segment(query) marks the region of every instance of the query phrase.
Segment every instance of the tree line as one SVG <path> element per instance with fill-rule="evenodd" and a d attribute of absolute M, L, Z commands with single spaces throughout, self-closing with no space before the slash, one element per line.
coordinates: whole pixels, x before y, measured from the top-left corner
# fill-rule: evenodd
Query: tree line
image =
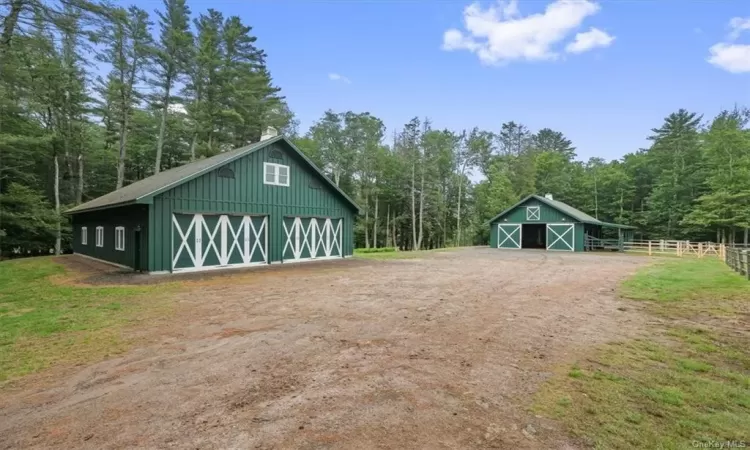
<path fill-rule="evenodd" d="M 266 66 L 266 56 L 249 26 L 236 16 L 227 17 L 212 8 L 194 15 L 184 0 L 166 0 L 153 14 L 136 7 L 122 8 L 85 0 L 0 0 L 0 249 L 6 255 L 62 251 L 69 247 L 70 230 L 62 210 L 159 172 L 259 140 L 262 128 L 274 126 L 287 136 L 364 208 L 355 228 L 356 247 L 397 246 L 405 250 L 488 243 L 488 220 L 526 195 L 547 193 L 604 221 L 635 225 L 638 238 L 746 242 L 750 219 L 750 113 L 741 107 L 726 111 L 711 119 L 683 109 L 670 114 L 649 134 L 650 145 L 611 162 L 600 158 L 578 161 L 574 144 L 560 132 L 547 128 L 534 131 L 515 121 L 502 123 L 495 129 L 437 130 L 427 118 L 416 118 L 389 132 L 380 119 L 369 113 L 327 111 L 305 132 L 299 132 L 298 123 Z"/>
<path fill-rule="evenodd" d="M 596 158 L 578 161 L 573 143 L 560 132 L 547 128 L 533 132 L 523 125 L 512 121 L 501 124 L 497 130 L 470 129 L 458 132 L 434 129 L 429 120 L 415 118 L 387 137 L 382 121 L 368 114 L 326 112 L 304 136 L 295 138 L 299 147 L 333 175 L 333 180 L 348 192 L 354 193 L 365 211 L 356 226 L 358 246 L 394 245 L 404 249 L 432 248 L 456 245 L 486 244 L 490 235 L 487 221 L 528 194 L 549 194 L 603 221 L 637 226 L 637 239 L 684 239 L 747 243 L 750 220 L 750 111 L 736 107 L 706 121 L 698 114 L 681 109 L 668 115 L 649 135 L 650 146 L 613 161 Z"/>

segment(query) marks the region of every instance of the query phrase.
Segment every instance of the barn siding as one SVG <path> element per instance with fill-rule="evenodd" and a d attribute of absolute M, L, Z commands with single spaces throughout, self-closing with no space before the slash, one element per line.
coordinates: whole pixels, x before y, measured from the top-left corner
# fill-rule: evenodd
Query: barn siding
<path fill-rule="evenodd" d="M 574 228 L 575 238 L 574 247 L 576 252 L 584 251 L 584 223 L 576 223 Z"/>
<path fill-rule="evenodd" d="M 533 198 L 518 206 L 494 223 L 572 223 L 576 220 L 536 199 Z M 526 206 L 540 206 L 540 220 L 526 220 Z"/>
<path fill-rule="evenodd" d="M 141 226 L 141 250 L 140 254 L 141 268 L 145 269 L 148 262 L 148 207 L 144 205 L 132 205 L 102 210 L 80 213 L 72 216 L 73 248 L 74 253 L 82 254 L 129 267 L 135 267 L 135 230 L 136 226 Z M 125 251 L 115 250 L 115 228 L 119 226 L 123 226 L 125 230 Z M 96 247 L 96 229 L 99 225 L 103 227 L 103 247 Z M 81 239 L 81 227 L 87 227 L 87 245 L 83 245 Z"/>
<path fill-rule="evenodd" d="M 172 213 L 211 213 L 269 215 L 268 234 L 269 262 L 282 261 L 282 252 L 286 237 L 282 225 L 284 216 L 317 216 L 343 219 L 342 240 L 342 255 L 353 255 L 353 224 L 355 213 L 350 205 L 292 150 L 282 143 L 277 142 L 223 166 L 231 168 L 234 173 L 234 179 L 218 177 L 217 169 L 156 196 L 149 208 L 149 223 L 153 236 L 149 262 L 149 271 L 171 271 Z M 290 187 L 264 185 L 263 162 L 284 164 L 290 166 Z M 281 152 L 283 159 L 271 159 L 268 154 L 274 150 Z"/>

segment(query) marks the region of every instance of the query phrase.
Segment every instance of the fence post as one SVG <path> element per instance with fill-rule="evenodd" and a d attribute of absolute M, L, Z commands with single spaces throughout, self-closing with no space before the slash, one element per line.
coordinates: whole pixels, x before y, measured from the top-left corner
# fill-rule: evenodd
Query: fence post
<path fill-rule="evenodd" d="M 648 255 L 651 256 L 652 254 L 652 242 L 650 239 L 648 242 Z"/>
<path fill-rule="evenodd" d="M 739 250 L 736 250 L 735 253 L 736 262 L 735 266 L 735 270 L 738 271 L 739 271 L 740 275 L 742 272 L 742 268 L 741 263 L 742 265 L 741 255 Z"/>
<path fill-rule="evenodd" d="M 698 252 L 699 258 L 702 258 L 703 256 L 703 244 L 704 243 L 700 242 L 698 244 Z"/>

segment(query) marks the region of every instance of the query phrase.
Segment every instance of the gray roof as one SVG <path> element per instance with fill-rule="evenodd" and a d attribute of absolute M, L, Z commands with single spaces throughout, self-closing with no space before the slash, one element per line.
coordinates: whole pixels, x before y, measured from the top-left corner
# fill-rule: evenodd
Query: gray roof
<path fill-rule="evenodd" d="M 356 210 L 360 210 L 359 206 L 337 186 L 313 163 L 295 146 L 282 135 L 269 139 L 180 166 L 143 179 L 65 211 L 68 215 L 93 210 L 109 208 L 135 203 L 144 203 L 154 196 L 215 169 L 221 166 L 276 142 L 283 141 L 317 172 L 340 196 Z"/>
<path fill-rule="evenodd" d="M 635 227 L 613 223 L 603 222 L 565 203 L 537 195 L 531 194 L 496 216 L 489 221 L 491 223 L 495 221 L 520 205 L 533 198 L 563 213 L 579 222 L 608 227 L 615 228 L 634 229 Z"/>

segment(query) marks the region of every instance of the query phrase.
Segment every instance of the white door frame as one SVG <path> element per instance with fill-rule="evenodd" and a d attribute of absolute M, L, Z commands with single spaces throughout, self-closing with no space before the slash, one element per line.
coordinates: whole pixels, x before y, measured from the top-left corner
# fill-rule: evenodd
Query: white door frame
<path fill-rule="evenodd" d="M 498 224 L 497 248 L 510 249 L 522 249 L 522 224 Z M 511 236 L 515 231 L 515 230 L 509 233 L 503 229 L 503 226 L 513 226 L 517 227 L 519 235 L 519 239 L 517 243 Z M 513 243 L 517 245 L 516 247 L 502 247 L 502 244 L 509 240 Z M 501 229 L 505 235 L 505 239 L 501 241 L 501 237 L 500 233 Z"/>
<path fill-rule="evenodd" d="M 546 226 L 546 234 L 545 238 L 547 241 L 547 251 L 575 251 L 575 223 L 547 223 Z M 551 249 L 550 247 L 556 243 L 561 240 L 569 249 Z M 567 226 L 568 229 L 559 234 L 554 230 L 549 228 L 551 226 Z M 572 239 L 570 245 L 564 240 L 564 236 L 569 232 L 571 232 Z M 548 237 L 550 232 L 556 236 L 556 239 L 550 244 Z"/>

